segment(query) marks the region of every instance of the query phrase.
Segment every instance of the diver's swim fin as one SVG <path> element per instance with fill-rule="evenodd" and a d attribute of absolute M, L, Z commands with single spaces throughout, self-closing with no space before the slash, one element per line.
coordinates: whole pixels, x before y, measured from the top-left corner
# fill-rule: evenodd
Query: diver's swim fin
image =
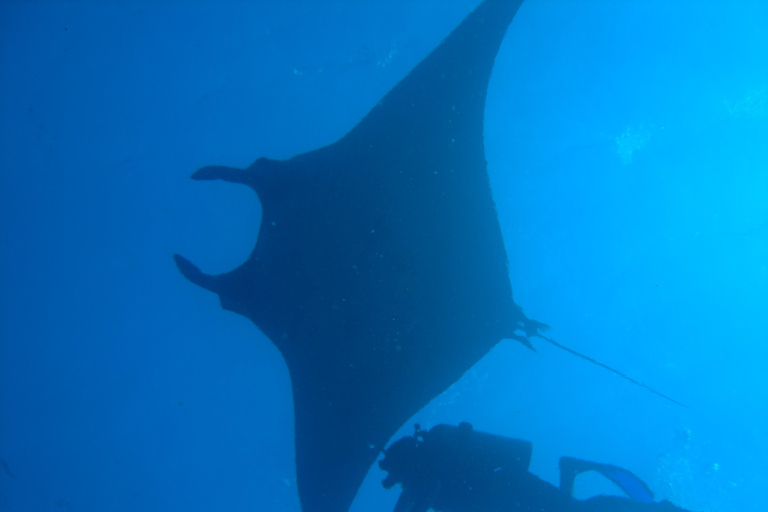
<path fill-rule="evenodd" d="M 652 492 L 645 482 L 629 471 L 620 467 L 608 464 L 596 463 L 570 457 L 561 457 L 559 462 L 560 470 L 560 490 L 572 497 L 576 476 L 587 471 L 596 471 L 610 480 L 624 491 L 630 499 L 645 503 L 654 503 L 654 497 Z"/>

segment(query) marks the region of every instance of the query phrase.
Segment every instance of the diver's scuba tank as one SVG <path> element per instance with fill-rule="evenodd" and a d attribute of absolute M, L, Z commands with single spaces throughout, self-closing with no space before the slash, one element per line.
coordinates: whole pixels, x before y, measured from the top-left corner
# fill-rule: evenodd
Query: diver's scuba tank
<path fill-rule="evenodd" d="M 381 469 L 387 471 L 388 475 L 382 483 L 387 490 L 397 483 L 407 483 L 412 479 L 424 474 L 447 475 L 458 468 L 464 473 L 470 472 L 480 478 L 489 472 L 526 472 L 529 467 L 532 451 L 532 442 L 501 436 L 474 430 L 471 424 L 463 422 L 457 426 L 440 424 L 427 431 L 416 425 L 414 435 L 405 437 L 397 441 L 384 451 L 385 457 L 378 463 Z"/>

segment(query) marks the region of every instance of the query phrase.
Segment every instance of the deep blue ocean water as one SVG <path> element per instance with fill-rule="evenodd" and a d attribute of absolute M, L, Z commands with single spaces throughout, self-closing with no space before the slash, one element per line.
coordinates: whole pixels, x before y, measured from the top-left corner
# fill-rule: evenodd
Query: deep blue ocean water
<path fill-rule="evenodd" d="M 216 297 L 182 279 L 170 255 L 181 252 L 210 274 L 232 269 L 247 258 L 258 236 L 259 202 L 246 187 L 188 180 L 193 170 L 210 163 L 244 167 L 261 155 L 281 159 L 333 142 L 343 135 L 476 5 L 477 1 L 0 2 L 0 511 L 223 510 L 299 511 L 294 472 L 291 392 L 286 367 L 274 346 L 246 319 L 221 310 Z M 478 429 L 534 441 L 533 472 L 556 484 L 558 457 L 566 455 L 622 465 L 647 481 L 658 497 L 699 512 L 768 510 L 768 59 L 768 3 L 757 1 L 528 1 L 521 7 L 497 58 L 487 100 L 485 135 L 489 171 L 507 248 L 515 299 L 531 317 L 550 324 L 552 337 L 686 403 L 682 408 L 539 341 L 536 354 L 512 340 L 502 344 L 403 427 L 402 436 L 413 427 L 469 421 Z M 391 511 L 398 493 L 381 489 L 382 472 L 372 468 L 352 511 Z M 579 496 L 612 491 L 602 480 L 584 478 Z"/>

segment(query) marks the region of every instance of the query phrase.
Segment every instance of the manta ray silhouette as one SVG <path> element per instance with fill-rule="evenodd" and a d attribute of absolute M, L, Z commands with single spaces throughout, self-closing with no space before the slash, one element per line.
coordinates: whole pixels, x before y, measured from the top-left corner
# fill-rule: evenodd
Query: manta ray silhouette
<path fill-rule="evenodd" d="M 483 120 L 487 87 L 498 48 L 522 0 L 486 0 L 374 107 L 350 132 L 333 144 L 281 161 L 259 158 L 245 170 L 211 165 L 192 174 L 193 180 L 221 180 L 248 185 L 257 193 L 262 205 L 262 220 L 257 243 L 249 259 L 239 268 L 218 276 L 207 276 L 182 256 L 173 256 L 180 271 L 191 282 L 219 295 L 222 307 L 247 317 L 277 346 L 286 361 L 291 377 L 294 401 L 297 485 L 304 512 L 346 512 L 367 472 L 391 436 L 409 418 L 458 379 L 502 339 L 514 339 L 529 345 L 528 337 L 540 335 L 544 325 L 527 317 L 513 299 L 504 244 L 489 184 L 483 142 Z"/>

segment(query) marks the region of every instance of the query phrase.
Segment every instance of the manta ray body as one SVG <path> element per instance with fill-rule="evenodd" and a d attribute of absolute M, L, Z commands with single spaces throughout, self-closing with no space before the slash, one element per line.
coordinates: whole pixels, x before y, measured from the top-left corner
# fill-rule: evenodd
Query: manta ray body
<path fill-rule="evenodd" d="M 259 239 L 248 261 L 224 275 L 208 276 L 181 256 L 174 256 L 179 270 L 191 282 L 219 295 L 222 307 L 249 318 L 281 351 L 290 372 L 294 398 L 297 485 L 304 512 L 346 512 L 367 472 L 392 435 L 409 418 L 457 380 L 501 340 L 512 338 L 528 344 L 528 337 L 539 334 L 543 325 L 526 317 L 513 299 L 504 244 L 490 187 L 483 144 L 483 120 L 487 87 L 498 48 L 522 0 L 486 0 L 376 105 L 353 129 L 333 144 L 280 161 L 260 158 L 244 170 L 210 165 L 192 175 L 193 180 L 222 180 L 251 186 L 263 204 Z"/>

